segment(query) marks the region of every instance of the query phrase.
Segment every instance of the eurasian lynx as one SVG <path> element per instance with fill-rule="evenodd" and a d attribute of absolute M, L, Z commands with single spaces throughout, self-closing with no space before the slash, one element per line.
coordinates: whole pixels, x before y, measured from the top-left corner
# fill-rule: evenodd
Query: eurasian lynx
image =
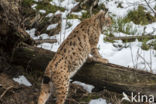
<path fill-rule="evenodd" d="M 103 59 L 100 55 L 97 48 L 97 45 L 103 26 L 107 27 L 111 25 L 111 20 L 108 16 L 104 11 L 100 11 L 100 12 L 90 18 L 84 20 L 74 29 L 63 43 L 62 43 L 54 57 L 49 63 L 45 71 L 44 77 L 42 82 L 40 95 L 38 100 L 38 104 L 45 104 L 48 99 L 50 95 L 55 93 L 57 100 L 56 99 L 56 104 L 64 104 L 66 98 L 68 93 L 69 85 L 69 79 L 79 70 L 82 65 L 86 62 L 87 58 L 90 58 L 90 60 L 104 63 L 108 63 L 108 59 Z M 94 57 L 88 57 L 90 53 Z"/>

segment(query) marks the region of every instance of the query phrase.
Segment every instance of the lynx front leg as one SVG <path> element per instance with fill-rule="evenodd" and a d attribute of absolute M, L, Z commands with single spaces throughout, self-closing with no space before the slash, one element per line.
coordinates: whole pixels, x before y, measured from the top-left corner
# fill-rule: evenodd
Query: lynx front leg
<path fill-rule="evenodd" d="M 103 58 L 102 57 L 99 53 L 97 48 L 92 48 L 91 53 L 91 55 L 94 57 L 89 57 L 89 59 L 87 60 L 92 61 L 104 63 L 109 63 L 109 61 L 107 59 Z"/>

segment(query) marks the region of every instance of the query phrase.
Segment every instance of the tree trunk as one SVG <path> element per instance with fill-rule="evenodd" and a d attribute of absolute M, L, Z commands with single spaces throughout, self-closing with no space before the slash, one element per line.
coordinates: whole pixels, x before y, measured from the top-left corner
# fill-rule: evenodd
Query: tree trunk
<path fill-rule="evenodd" d="M 135 69 L 125 67 L 117 65 L 111 64 L 106 64 L 98 63 L 92 62 L 94 63 L 85 63 L 81 69 L 76 75 L 73 79 L 74 80 L 82 81 L 83 82 L 94 85 L 95 87 L 99 89 L 103 88 L 120 93 L 125 92 L 128 94 L 130 94 L 130 92 L 134 92 L 135 93 L 140 92 L 147 95 L 152 94 L 156 96 L 156 75 L 155 75 L 151 73 Z M 12 62 L 15 64 L 21 65 L 25 67 L 28 70 L 39 70 L 43 72 L 45 69 L 49 61 L 51 60 L 55 53 L 50 51 L 39 48 L 33 47 L 26 47 L 24 48 L 17 48 L 14 53 Z"/>

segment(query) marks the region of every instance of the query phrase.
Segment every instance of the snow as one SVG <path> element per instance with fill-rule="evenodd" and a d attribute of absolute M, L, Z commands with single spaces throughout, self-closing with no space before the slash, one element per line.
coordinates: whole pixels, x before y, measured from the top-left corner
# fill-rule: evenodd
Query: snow
<path fill-rule="evenodd" d="M 81 17 L 83 12 L 81 11 L 79 12 L 73 12 L 70 14 L 76 15 L 80 18 Z"/>
<path fill-rule="evenodd" d="M 40 39 L 38 38 L 45 39 L 49 39 L 49 35 L 45 33 L 42 34 L 36 38 Z"/>
<path fill-rule="evenodd" d="M 44 10 L 39 10 L 40 13 L 45 14 L 47 12 Z"/>
<path fill-rule="evenodd" d="M 98 99 L 94 99 L 89 102 L 89 104 L 107 104 L 105 99 L 100 98 Z"/>
<path fill-rule="evenodd" d="M 148 33 L 152 33 L 153 32 L 152 36 L 153 35 L 156 35 L 156 22 L 153 22 L 153 23 L 146 25 L 146 29 L 145 32 Z"/>
<path fill-rule="evenodd" d="M 20 84 L 22 84 L 29 87 L 30 86 L 32 86 L 32 84 L 27 80 L 25 76 L 22 75 L 17 78 L 13 78 L 14 81 Z"/>
<path fill-rule="evenodd" d="M 136 40 L 135 42 L 125 43 L 119 40 L 114 43 L 106 42 L 105 43 L 103 39 L 106 35 L 102 34 L 101 33 L 98 45 L 99 51 L 101 55 L 103 58 L 107 58 L 110 62 L 111 63 L 117 64 L 119 65 L 133 67 L 149 71 L 150 71 L 151 68 L 155 74 L 156 72 L 156 64 L 156 59 L 155 54 L 156 54 L 155 50 L 151 49 L 147 51 L 141 49 L 141 47 L 142 43 Z M 61 43 L 63 42 L 71 32 L 81 21 L 77 19 L 72 19 L 66 20 L 67 16 L 70 12 L 70 11 L 77 3 L 79 3 L 74 0 L 63 0 L 61 3 L 60 0 L 53 0 L 50 4 L 66 8 L 65 12 L 58 11 L 53 14 L 53 13 L 48 14 L 47 17 L 52 17 L 53 15 L 62 14 L 62 20 L 61 29 L 60 33 L 55 35 L 56 36 L 48 36 L 48 34 L 43 34 L 40 36 L 35 36 L 35 33 L 36 29 L 27 30 L 31 37 L 35 39 L 40 39 L 38 38 L 47 39 L 57 39 L 58 41 L 59 42 L 53 44 L 45 43 L 38 45 L 38 47 L 41 47 L 56 52 Z M 130 0 L 132 1 L 126 0 L 111 0 L 107 1 L 103 0 L 99 0 L 99 4 L 103 4 L 107 7 L 110 14 L 114 19 L 121 18 L 125 17 L 129 11 L 136 9 L 137 9 L 138 5 L 141 4 L 146 7 L 148 12 L 149 9 L 144 1 L 138 0 Z M 129 34 L 126 34 L 121 32 L 117 32 L 113 31 L 114 36 L 118 37 L 119 36 L 136 36 L 141 35 L 144 33 L 145 35 L 149 34 L 156 35 L 156 22 L 146 25 L 139 25 L 135 24 L 132 22 L 125 24 L 123 28 L 125 28 L 130 25 L 131 27 L 130 31 L 133 33 Z M 79 12 L 74 12 L 71 14 L 79 15 L 77 16 L 81 17 L 83 12 L 85 12 L 85 10 L 83 10 Z M 59 24 L 52 24 L 48 26 L 47 30 L 49 30 L 54 28 Z M 156 4 L 153 0 L 150 1 L 150 6 L 153 8 Z M 120 2 L 123 8 L 118 7 L 118 6 L 119 1 Z M 71 27 L 67 28 L 69 23 L 70 25 L 71 23 Z M 124 48 L 120 48 L 116 46 L 121 46 Z"/>
<path fill-rule="evenodd" d="M 105 4 L 106 8 L 108 8 L 108 11 L 112 14 L 117 16 L 118 17 L 125 17 L 128 13 L 128 12 L 132 10 L 137 9 L 138 5 L 143 5 L 149 12 L 151 11 L 147 5 L 144 1 L 145 0 L 107 0 L 109 1 L 105 0 L 99 0 L 99 4 Z M 148 1 L 150 6 L 151 6 L 153 9 L 156 4 L 155 0 L 146 0 Z M 122 8 L 120 7 L 118 7 L 119 2 L 120 4 L 121 2 Z"/>
<path fill-rule="evenodd" d="M 35 38 L 35 33 L 36 29 L 35 28 L 31 28 L 33 29 L 27 30 L 25 31 L 33 38 Z"/>
<path fill-rule="evenodd" d="M 58 25 L 58 23 L 54 24 L 52 24 L 47 27 L 47 30 L 50 30 L 56 28 Z"/>
<path fill-rule="evenodd" d="M 123 28 L 123 30 L 127 31 L 126 30 L 126 26 L 127 28 L 129 25 L 130 29 L 130 31 L 129 29 L 130 34 L 126 34 L 121 32 L 114 31 L 115 29 L 114 27 L 112 31 L 114 36 L 116 37 L 120 37 L 124 36 L 122 37 L 128 36 L 126 37 L 131 36 L 141 36 L 142 34 L 146 35 L 150 34 L 151 35 L 156 35 L 156 22 L 150 23 L 152 24 L 144 25 L 139 25 L 135 24 L 133 22 L 127 23 L 126 23 Z M 116 27 L 118 27 L 117 25 Z"/>
<path fill-rule="evenodd" d="M 119 48 L 112 46 L 114 45 L 118 45 L 122 46 L 125 44 L 121 42 L 123 41 L 116 41 L 116 43 L 112 44 L 113 43 L 105 42 L 103 41 L 104 35 L 100 35 L 100 37 L 98 45 L 99 51 L 103 58 L 107 58 L 108 59 L 110 63 L 112 63 L 128 67 L 136 68 L 148 71 L 150 71 L 151 68 L 153 71 L 153 73 L 156 73 L 156 65 L 153 63 L 156 63 L 155 50 L 151 49 L 147 51 L 142 50 L 141 47 L 142 43 L 137 41 L 137 40 L 134 42 L 126 43 L 126 46 L 131 46 L 128 48 Z"/>
<path fill-rule="evenodd" d="M 31 6 L 34 10 L 35 8 L 37 5 L 38 4 L 34 4 Z"/>
<path fill-rule="evenodd" d="M 91 93 L 92 91 L 92 89 L 96 88 L 92 85 L 86 84 L 78 81 L 74 81 L 73 83 L 79 85 L 83 87 L 83 90 L 84 88 L 87 92 Z"/>
<path fill-rule="evenodd" d="M 49 13 L 46 17 L 52 17 L 54 14 L 53 13 Z"/>
<path fill-rule="evenodd" d="M 71 28 L 65 29 L 65 25 L 62 26 L 63 29 L 61 30 L 63 31 L 59 32 L 61 33 L 54 36 L 48 37 L 51 39 L 57 39 L 58 41 L 58 43 L 51 44 L 47 43 L 43 43 L 39 45 L 38 46 L 38 47 L 42 47 L 42 48 L 56 52 L 60 45 L 63 41 L 64 40 L 66 39 L 71 32 L 80 22 L 80 20 L 76 19 L 70 19 L 72 20 L 67 20 L 67 23 L 69 23 L 73 26 L 69 27 Z M 39 36 L 43 38 L 44 36 L 43 35 Z M 63 21 L 63 22 L 66 22 L 65 18 Z M 47 38 L 48 38 L 47 34 L 46 37 Z M 36 37 L 32 37 L 34 38 L 36 39 Z M 66 23 L 62 23 L 64 24 Z M 33 33 L 32 31 L 31 33 Z M 30 35 L 32 36 L 32 34 Z"/>

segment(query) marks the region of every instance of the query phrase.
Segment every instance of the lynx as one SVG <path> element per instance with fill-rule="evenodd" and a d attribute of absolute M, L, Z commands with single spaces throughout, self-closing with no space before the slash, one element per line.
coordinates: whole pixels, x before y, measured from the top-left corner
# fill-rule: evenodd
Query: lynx
<path fill-rule="evenodd" d="M 69 85 L 70 81 L 69 83 L 70 78 L 74 76 L 75 74 L 86 61 L 87 60 L 105 63 L 108 63 L 108 60 L 101 57 L 98 51 L 97 46 L 98 41 L 103 27 L 107 27 L 111 25 L 111 20 L 105 12 L 101 10 L 100 12 L 99 12 L 95 15 L 89 18 L 82 21 L 70 34 L 63 42 L 58 49 L 54 57 L 49 63 L 45 71 L 43 80 L 42 82 L 40 95 L 38 100 L 38 104 L 45 104 L 51 94 L 55 94 L 56 98 L 56 104 L 64 104 L 67 96 L 68 95 Z M 91 56 L 93 57 L 89 57 L 89 54 L 93 55 Z"/>

